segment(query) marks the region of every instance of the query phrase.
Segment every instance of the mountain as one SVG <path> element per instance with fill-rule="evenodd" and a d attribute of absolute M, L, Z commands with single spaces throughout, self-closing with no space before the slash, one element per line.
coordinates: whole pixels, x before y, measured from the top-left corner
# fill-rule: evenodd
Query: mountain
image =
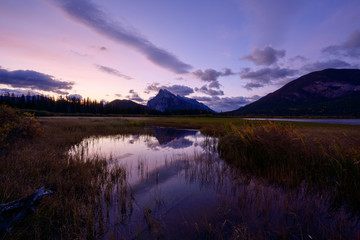
<path fill-rule="evenodd" d="M 143 105 L 136 103 L 130 100 L 122 100 L 116 99 L 105 105 L 105 111 L 111 113 L 133 113 L 131 114 L 140 113 L 144 113 L 147 111 L 147 107 Z"/>
<path fill-rule="evenodd" d="M 231 115 L 256 115 L 279 116 L 298 116 L 302 115 L 335 116 L 360 116 L 360 69 L 326 69 L 310 73 L 290 82 L 279 89 L 252 103 L 229 113 Z"/>
<path fill-rule="evenodd" d="M 188 98 L 177 95 L 174 94 L 165 89 L 160 89 L 158 93 L 155 97 L 148 101 L 147 106 L 149 109 L 156 110 L 161 112 L 165 112 L 190 113 L 199 113 L 208 112 L 213 113 L 215 112 L 205 105 L 193 99 Z"/>

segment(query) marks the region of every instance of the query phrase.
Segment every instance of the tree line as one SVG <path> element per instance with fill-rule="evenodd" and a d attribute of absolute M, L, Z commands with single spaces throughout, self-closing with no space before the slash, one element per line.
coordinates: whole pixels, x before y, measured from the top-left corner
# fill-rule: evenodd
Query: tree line
<path fill-rule="evenodd" d="M 0 95 L 0 105 L 4 104 L 11 107 L 20 109 L 33 110 L 36 115 L 49 115 L 45 112 L 64 114 L 137 114 L 164 115 L 197 115 L 210 114 L 212 113 L 202 110 L 186 109 L 161 112 L 147 108 L 146 106 L 138 104 L 134 104 L 126 106 L 120 106 L 116 104 L 107 103 L 103 101 L 99 101 L 88 98 L 81 99 L 74 96 L 65 96 L 67 97 L 60 96 L 56 99 L 54 96 L 22 94 L 20 96 L 13 93 L 4 93 Z"/>
<path fill-rule="evenodd" d="M 53 96 L 37 95 L 24 95 L 18 96 L 13 93 L 6 93 L 0 95 L 0 104 L 4 104 L 14 108 L 35 110 L 52 112 L 57 113 L 84 113 L 101 114 L 106 112 L 104 108 L 105 104 L 103 101 L 92 100 L 89 98 L 81 99 L 74 97 L 66 97 L 60 96 L 58 99 Z"/>

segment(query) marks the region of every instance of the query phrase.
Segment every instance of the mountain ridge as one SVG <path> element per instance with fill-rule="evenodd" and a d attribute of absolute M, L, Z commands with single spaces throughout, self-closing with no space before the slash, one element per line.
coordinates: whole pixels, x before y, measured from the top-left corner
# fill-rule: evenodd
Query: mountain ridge
<path fill-rule="evenodd" d="M 286 84 L 277 90 L 263 97 L 258 100 L 243 107 L 227 113 L 229 115 L 244 115 L 293 116 L 306 115 L 353 116 L 360 116 L 360 69 L 325 69 L 325 70 L 313 72 L 302 76 Z"/>
<path fill-rule="evenodd" d="M 116 99 L 110 102 L 105 105 L 105 109 L 107 112 L 118 113 L 144 113 L 148 111 L 148 109 L 145 105 L 139 104 L 133 101 L 125 99 Z"/>

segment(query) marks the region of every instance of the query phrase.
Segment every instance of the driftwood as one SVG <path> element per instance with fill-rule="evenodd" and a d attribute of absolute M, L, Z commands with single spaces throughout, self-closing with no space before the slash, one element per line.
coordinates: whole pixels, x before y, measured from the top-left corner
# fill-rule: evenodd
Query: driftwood
<path fill-rule="evenodd" d="M 41 200 L 42 196 L 47 195 L 53 192 L 49 190 L 45 192 L 44 187 L 42 187 L 36 191 L 32 194 L 26 197 L 4 204 L 0 204 L 0 237 L 4 235 L 6 232 L 10 232 L 13 226 L 27 215 L 34 212 L 36 206 Z"/>

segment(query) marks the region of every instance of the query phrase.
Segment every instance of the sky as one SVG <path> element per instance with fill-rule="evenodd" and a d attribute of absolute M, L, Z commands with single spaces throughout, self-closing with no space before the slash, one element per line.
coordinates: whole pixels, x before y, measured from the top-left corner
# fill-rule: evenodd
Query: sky
<path fill-rule="evenodd" d="M 42 94 L 59 97 L 69 95 L 100 100 L 129 99 L 145 105 L 162 87 L 176 94 L 196 99 L 218 112 L 233 110 L 252 102 L 304 74 L 329 68 L 360 68 L 360 1 L 354 0 L 195 0 L 170 1 L 166 0 L 31 0 L 0 0 L 0 92 Z"/>

